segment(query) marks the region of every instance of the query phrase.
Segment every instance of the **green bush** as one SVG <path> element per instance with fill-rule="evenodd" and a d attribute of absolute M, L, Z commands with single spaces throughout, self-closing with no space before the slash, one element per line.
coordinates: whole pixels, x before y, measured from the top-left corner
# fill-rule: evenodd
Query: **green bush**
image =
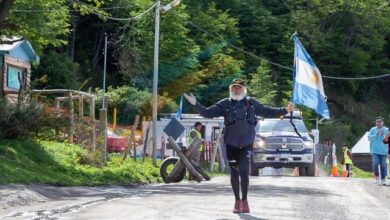
<path fill-rule="evenodd" d="M 0 139 L 9 139 L 24 138 L 29 136 L 30 134 L 39 130 L 41 121 L 43 114 L 42 110 L 34 101 L 28 104 L 24 104 L 18 105 L 5 102 L 5 100 L 0 100 L 0 110 L 1 114 L 0 121 Z"/>
<path fill-rule="evenodd" d="M 87 150 L 77 145 L 61 143 L 50 141 L 41 141 L 27 140 L 23 141 L 15 140 L 0 140 L 0 184 L 19 183 L 43 183 L 61 185 L 93 185 L 116 184 L 126 185 L 141 184 L 156 182 L 161 182 L 159 175 L 159 168 L 152 165 L 151 160 L 146 160 L 144 163 L 130 159 L 123 161 L 121 156 L 110 156 L 106 165 L 95 166 L 96 159 L 91 158 L 96 156 Z"/>
<path fill-rule="evenodd" d="M 111 122 L 112 120 L 112 113 L 114 108 L 118 109 L 117 110 L 117 120 L 118 124 L 128 124 L 134 121 L 135 115 L 151 115 L 152 105 L 152 95 L 149 91 L 145 90 L 140 90 L 136 88 L 129 86 L 122 86 L 116 88 L 108 87 L 106 94 L 108 98 L 109 102 L 108 107 L 108 116 Z M 158 108 L 160 113 L 169 113 L 176 112 L 177 108 L 177 104 L 170 98 L 165 95 L 158 97 Z M 97 89 L 96 109 L 100 109 L 102 105 L 102 90 Z"/>

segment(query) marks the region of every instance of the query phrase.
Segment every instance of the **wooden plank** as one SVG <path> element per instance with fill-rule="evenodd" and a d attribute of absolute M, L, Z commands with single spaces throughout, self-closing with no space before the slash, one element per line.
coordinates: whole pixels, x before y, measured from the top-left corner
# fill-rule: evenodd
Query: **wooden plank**
<path fill-rule="evenodd" d="M 73 94 L 82 95 L 88 97 L 94 97 L 96 96 L 85 92 L 73 90 L 63 89 L 47 89 L 45 90 L 32 90 L 31 93 L 33 94 L 37 93 L 44 94 L 50 94 L 61 93 L 65 94 L 69 92 L 72 92 Z"/>
<path fill-rule="evenodd" d="M 68 130 L 68 139 L 69 143 L 73 143 L 73 139 L 74 125 L 74 104 L 72 98 L 71 100 L 72 94 L 72 92 L 70 92 L 68 93 L 69 101 L 69 120 L 70 122 Z"/>
<path fill-rule="evenodd" d="M 184 163 L 187 168 L 189 171 L 195 178 L 198 182 L 202 181 L 203 177 L 196 170 L 188 159 L 181 150 L 179 146 L 175 143 L 172 137 L 168 137 L 170 138 L 168 139 L 172 145 L 173 149 L 177 152 L 180 159 L 180 162 L 178 163 Z M 174 143 L 171 143 L 172 142 Z"/>
<path fill-rule="evenodd" d="M 136 129 L 138 125 L 140 116 L 138 115 L 136 115 L 135 121 L 132 128 L 131 139 L 131 143 L 133 144 L 134 160 L 136 160 L 136 144 L 135 139 Z"/>
<path fill-rule="evenodd" d="M 102 141 L 103 146 L 101 146 L 103 149 L 103 158 L 104 162 L 106 162 L 107 156 L 107 109 L 100 109 L 99 114 L 100 125 L 99 134 L 99 140 L 103 139 L 103 143 Z"/>
<path fill-rule="evenodd" d="M 138 125 L 139 120 L 140 116 L 138 115 L 136 115 L 134 123 L 131 131 L 131 135 L 129 139 L 128 140 L 128 150 L 125 151 L 123 156 L 123 160 L 125 160 L 126 159 L 128 154 L 131 150 L 132 145 L 134 145 L 134 160 L 136 160 L 136 148 L 135 144 L 132 144 L 135 142 L 135 138 L 136 128 Z"/>
<path fill-rule="evenodd" d="M 92 149 L 95 150 L 96 146 L 96 132 L 95 115 L 95 97 L 90 97 L 89 100 L 90 101 L 89 106 L 90 119 L 92 123 L 91 122 L 92 128 Z"/>
<path fill-rule="evenodd" d="M 31 69 L 31 63 L 29 61 L 25 61 L 23 60 L 17 59 L 8 55 L 5 55 L 4 58 L 4 63 L 5 65 L 9 64 L 16 67 L 23 69 Z"/>
<path fill-rule="evenodd" d="M 151 125 L 149 121 L 148 126 L 149 127 L 147 127 L 145 136 L 143 150 L 142 157 L 142 161 L 143 163 L 146 156 L 146 152 L 149 138 L 149 132 L 151 128 Z"/>
<path fill-rule="evenodd" d="M 170 181 L 174 178 L 171 178 L 177 176 L 178 172 L 182 171 L 180 170 L 183 170 L 179 168 L 182 167 L 184 162 L 185 166 L 194 177 L 199 182 L 203 179 L 201 175 L 196 170 L 192 165 L 186 157 L 190 156 L 193 151 L 198 150 L 201 144 L 201 140 L 197 138 L 194 139 L 187 151 L 184 155 L 180 148 L 172 137 L 169 137 L 168 140 L 171 145 L 176 152 L 177 152 L 179 157 L 180 157 L 180 162 L 176 163 L 176 164 L 171 172 L 168 176 L 167 178 L 167 182 L 172 182 Z"/>
<path fill-rule="evenodd" d="M 80 95 L 79 98 L 79 115 L 78 115 L 80 119 L 82 119 L 84 115 L 84 111 L 82 110 L 84 110 L 83 101 L 83 96 Z"/>
<path fill-rule="evenodd" d="M 185 169 L 185 165 L 183 163 L 179 162 L 178 164 L 177 162 L 167 177 L 165 182 L 167 183 L 172 182 L 173 178 L 174 180 L 176 176 L 180 173 L 182 169 Z M 185 157 L 189 157 L 194 150 L 194 149 L 198 150 L 201 145 L 201 140 L 196 137 L 195 137 L 185 153 Z M 171 144 L 169 141 L 169 138 L 168 141 Z M 176 144 L 174 141 L 173 142 Z M 173 141 L 173 138 L 172 139 Z"/>

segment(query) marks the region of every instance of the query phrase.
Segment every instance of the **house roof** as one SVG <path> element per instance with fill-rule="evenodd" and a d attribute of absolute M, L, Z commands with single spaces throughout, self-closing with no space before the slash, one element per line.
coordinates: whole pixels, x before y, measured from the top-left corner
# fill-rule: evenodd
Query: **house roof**
<path fill-rule="evenodd" d="M 356 153 L 370 153 L 370 143 L 368 139 L 368 133 L 370 132 L 366 132 L 353 147 L 351 151 L 355 154 Z"/>
<path fill-rule="evenodd" d="M 11 44 L 0 44 L 0 54 L 8 54 L 12 57 L 23 60 L 28 61 L 39 61 L 39 57 L 35 52 L 28 40 L 24 39 L 19 41 L 14 42 Z M 12 41 L 17 39 L 19 38 L 14 37 L 14 38 L 6 39 L 4 40 Z"/>

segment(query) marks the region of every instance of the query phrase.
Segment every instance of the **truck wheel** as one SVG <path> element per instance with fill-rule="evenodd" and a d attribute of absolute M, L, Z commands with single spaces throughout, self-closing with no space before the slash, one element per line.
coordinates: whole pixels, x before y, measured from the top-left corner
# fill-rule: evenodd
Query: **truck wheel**
<path fill-rule="evenodd" d="M 306 176 L 306 168 L 304 167 L 299 167 L 299 176 Z"/>
<path fill-rule="evenodd" d="M 309 165 L 310 166 L 306 168 L 306 172 L 307 176 L 315 176 L 315 170 L 316 166 L 314 165 L 316 164 L 313 160 L 313 163 Z"/>
<path fill-rule="evenodd" d="M 169 157 L 163 161 L 160 167 L 160 175 L 165 183 L 167 183 L 167 178 L 174 166 L 180 159 L 176 157 Z M 170 182 L 178 182 L 182 181 L 185 177 L 186 173 L 186 169 L 184 167 L 180 172 L 178 176 L 172 181 Z"/>
<path fill-rule="evenodd" d="M 253 176 L 259 176 L 259 169 L 256 165 L 253 160 L 253 157 L 251 157 L 250 170 L 250 175 Z"/>

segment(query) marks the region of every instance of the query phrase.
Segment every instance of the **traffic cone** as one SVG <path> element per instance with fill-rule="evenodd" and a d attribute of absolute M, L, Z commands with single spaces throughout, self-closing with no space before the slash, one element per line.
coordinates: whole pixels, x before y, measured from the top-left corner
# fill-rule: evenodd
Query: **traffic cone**
<path fill-rule="evenodd" d="M 338 177 L 339 176 L 338 171 L 337 163 L 336 165 L 335 163 L 332 167 L 332 176 L 334 177 Z"/>
<path fill-rule="evenodd" d="M 339 176 L 338 171 L 337 163 L 336 152 L 336 147 L 334 143 L 333 142 L 332 149 L 332 159 L 333 159 L 332 163 L 332 167 L 331 176 L 336 177 L 338 177 Z"/>
<path fill-rule="evenodd" d="M 346 168 L 346 167 L 345 163 L 343 166 L 342 177 L 347 177 L 348 176 Z"/>

